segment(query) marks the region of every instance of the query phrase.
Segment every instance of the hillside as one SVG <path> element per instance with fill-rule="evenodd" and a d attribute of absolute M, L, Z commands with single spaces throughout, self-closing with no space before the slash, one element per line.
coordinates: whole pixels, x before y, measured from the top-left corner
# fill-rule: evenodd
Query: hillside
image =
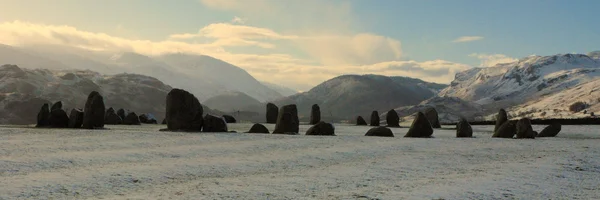
<path fill-rule="evenodd" d="M 201 103 L 213 109 L 225 112 L 233 112 L 246 110 L 247 108 L 252 107 L 261 106 L 262 103 L 255 99 L 243 93 L 239 92 L 229 92 L 212 97 Z"/>

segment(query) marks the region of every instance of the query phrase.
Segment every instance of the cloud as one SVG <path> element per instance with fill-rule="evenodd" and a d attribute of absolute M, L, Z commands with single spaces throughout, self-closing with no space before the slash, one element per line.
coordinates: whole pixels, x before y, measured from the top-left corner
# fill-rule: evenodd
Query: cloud
<path fill-rule="evenodd" d="M 235 16 L 231 21 L 232 23 L 243 24 L 248 20 L 241 18 L 237 16 Z"/>
<path fill-rule="evenodd" d="M 452 42 L 456 43 L 459 43 L 470 42 L 484 39 L 484 37 L 480 36 L 464 36 L 460 37 L 452 41 Z"/>
<path fill-rule="evenodd" d="M 518 61 L 519 60 L 502 54 L 489 54 L 473 53 L 468 56 L 477 58 L 481 61 L 480 66 L 483 67 L 492 67 L 498 64 L 507 63 Z"/>

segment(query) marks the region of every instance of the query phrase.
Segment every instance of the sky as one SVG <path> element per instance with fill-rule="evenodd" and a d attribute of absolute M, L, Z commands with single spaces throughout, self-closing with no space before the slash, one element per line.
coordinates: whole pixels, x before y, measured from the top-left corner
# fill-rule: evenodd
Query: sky
<path fill-rule="evenodd" d="M 176 52 L 209 55 L 243 68 L 257 79 L 304 91 L 326 80 L 342 74 L 379 74 L 393 76 L 407 76 L 440 83 L 448 83 L 453 80 L 455 73 L 474 67 L 487 67 L 532 55 L 549 55 L 561 53 L 584 53 L 600 50 L 599 0 L 560 0 L 454 0 L 450 1 L 430 0 L 178 0 L 0 0 L 0 43 L 15 46 L 37 44 L 67 45 L 95 51 L 122 52 L 131 51 L 150 56 Z"/>

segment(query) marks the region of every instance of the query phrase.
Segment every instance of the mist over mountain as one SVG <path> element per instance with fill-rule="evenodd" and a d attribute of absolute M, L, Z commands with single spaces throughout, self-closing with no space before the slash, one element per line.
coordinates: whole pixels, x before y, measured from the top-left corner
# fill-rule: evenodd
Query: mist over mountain
<path fill-rule="evenodd" d="M 282 95 L 286 97 L 292 95 L 297 94 L 298 92 L 298 91 L 284 86 L 272 83 L 266 82 L 264 82 L 264 81 L 260 83 L 270 88 L 271 89 L 276 91 Z"/>

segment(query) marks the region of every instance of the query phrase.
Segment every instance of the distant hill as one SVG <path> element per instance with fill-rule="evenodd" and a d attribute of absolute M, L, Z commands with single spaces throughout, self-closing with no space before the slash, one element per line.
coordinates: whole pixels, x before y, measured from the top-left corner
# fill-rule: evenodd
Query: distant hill
<path fill-rule="evenodd" d="M 264 85 L 276 91 L 285 97 L 293 95 L 298 93 L 299 92 L 295 90 L 287 87 L 272 83 L 266 82 L 260 82 Z"/>
<path fill-rule="evenodd" d="M 246 110 L 250 107 L 258 107 L 262 105 L 262 103 L 255 99 L 241 92 L 228 92 L 230 93 L 221 94 L 210 98 L 201 103 L 213 109 L 219 110 L 220 111 L 229 113 L 230 112 L 242 111 Z"/>

